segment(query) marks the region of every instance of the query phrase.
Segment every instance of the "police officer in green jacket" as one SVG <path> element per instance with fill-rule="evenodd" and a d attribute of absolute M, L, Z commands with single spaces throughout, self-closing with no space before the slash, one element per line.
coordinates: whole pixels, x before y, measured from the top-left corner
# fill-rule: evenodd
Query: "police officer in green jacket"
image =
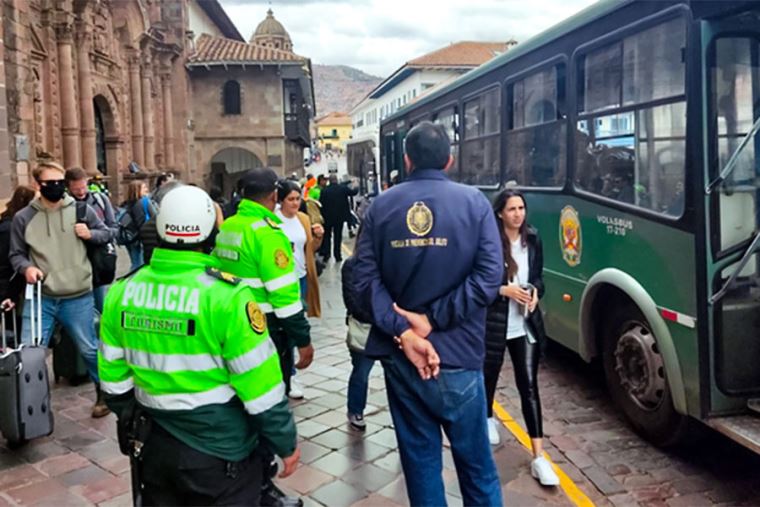
<path fill-rule="evenodd" d="M 101 325 L 101 346 L 98 359 L 101 384 L 111 410 L 124 419 L 134 405 L 151 419 L 150 432 L 142 437 L 140 480 L 144 505 L 259 505 L 262 479 L 262 450 L 266 447 L 284 459 L 283 478 L 295 470 L 300 454 L 296 444 L 296 431 L 285 393 L 277 352 L 269 336 L 267 321 L 249 286 L 221 270 L 219 260 L 209 255 L 215 236 L 215 209 L 209 196 L 197 187 L 186 186 L 174 189 L 165 196 L 156 222 L 161 243 L 155 251 L 149 264 L 113 285 L 108 293 Z"/>
<path fill-rule="evenodd" d="M 221 268 L 241 278 L 242 282 L 252 288 L 255 300 L 266 314 L 270 331 L 280 357 L 281 368 L 287 391 L 293 367 L 293 346 L 298 347 L 299 360 L 294 367 L 300 369 L 308 367 L 314 357 L 310 337 L 310 328 L 301 302 L 299 282 L 295 272 L 291 243 L 280 227 L 281 220 L 274 212 L 278 177 L 271 168 L 256 168 L 248 171 L 242 176 L 238 186 L 242 197 L 236 214 L 225 220 L 216 239 L 216 246 L 213 253 L 221 261 Z M 262 505 L 292 506 L 301 504 L 300 500 L 286 496 L 267 480 L 262 493 Z"/>

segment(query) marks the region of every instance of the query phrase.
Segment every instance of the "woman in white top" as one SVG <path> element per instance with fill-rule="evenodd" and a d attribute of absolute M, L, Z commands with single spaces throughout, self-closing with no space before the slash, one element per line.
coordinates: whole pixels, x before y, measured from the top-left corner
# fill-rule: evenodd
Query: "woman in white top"
<path fill-rule="evenodd" d="M 301 188 L 296 182 L 289 180 L 283 180 L 278 183 L 278 206 L 275 212 L 282 221 L 281 228 L 290 241 L 292 247 L 296 274 L 299 278 L 302 299 L 309 317 L 321 317 L 321 309 L 315 257 L 315 252 L 321 245 L 324 230 L 320 224 L 312 224 L 307 214 L 299 211 L 301 204 Z M 295 376 L 292 376 L 289 397 L 296 399 L 303 399 L 303 392 Z"/>
<path fill-rule="evenodd" d="M 516 385 L 520 394 L 523 414 L 532 445 L 534 458 L 531 464 L 531 474 L 544 486 L 556 486 L 559 481 L 550 464 L 543 455 L 541 407 L 537 379 L 540 348 L 539 342 L 545 340 L 544 327 L 538 302 L 544 291 L 542 274 L 543 260 L 541 241 L 536 231 L 528 225 L 526 220 L 527 206 L 523 195 L 514 189 L 505 189 L 496 198 L 493 206 L 501 233 L 505 266 L 504 279 L 497 299 L 488 309 L 486 320 L 486 353 L 484 365 L 484 376 L 487 398 L 489 440 L 495 445 L 499 443 L 496 421 L 493 417 L 492 409 L 495 391 L 506 348 L 513 363 Z"/>

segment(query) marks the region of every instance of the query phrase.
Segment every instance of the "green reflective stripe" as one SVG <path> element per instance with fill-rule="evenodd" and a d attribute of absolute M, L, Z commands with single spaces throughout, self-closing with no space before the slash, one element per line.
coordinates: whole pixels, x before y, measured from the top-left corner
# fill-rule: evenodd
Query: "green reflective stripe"
<path fill-rule="evenodd" d="M 250 224 L 251 229 L 256 230 L 261 228 L 268 225 L 267 224 L 264 220 L 260 220 Z"/>
<path fill-rule="evenodd" d="M 131 376 L 127 379 L 120 382 L 112 382 L 104 380 L 101 376 L 100 381 L 100 386 L 103 391 L 108 394 L 113 395 L 118 395 L 123 394 L 129 391 L 134 388 L 134 380 Z"/>
<path fill-rule="evenodd" d="M 101 341 L 99 348 L 103 358 L 107 361 L 111 362 L 116 360 L 125 358 L 125 352 L 123 348 L 112 345 L 107 344 Z"/>
<path fill-rule="evenodd" d="M 264 286 L 269 292 L 273 292 L 278 290 L 289 285 L 298 283 L 298 279 L 296 276 L 295 272 L 291 272 L 284 275 L 274 279 L 264 282 Z"/>
<path fill-rule="evenodd" d="M 160 395 L 150 394 L 138 386 L 135 393 L 137 401 L 141 404 L 149 408 L 164 410 L 191 410 L 205 405 L 226 403 L 235 395 L 235 391 L 228 385 L 222 385 L 209 390 L 198 392 L 186 392 L 174 394 L 164 394 Z"/>
<path fill-rule="evenodd" d="M 281 381 L 276 387 L 265 394 L 254 399 L 244 402 L 244 405 L 247 412 L 253 415 L 259 414 L 271 408 L 282 401 L 285 396 L 285 386 Z"/>
<path fill-rule="evenodd" d="M 259 278 L 242 278 L 241 281 L 246 285 L 255 289 L 256 288 L 261 288 L 265 286 L 261 279 Z"/>
<path fill-rule="evenodd" d="M 272 305 L 266 302 L 258 302 L 258 300 L 257 299 L 257 303 L 260 309 L 263 313 L 272 313 L 273 309 Z"/>
<path fill-rule="evenodd" d="M 229 381 L 229 372 L 225 369 L 206 370 L 201 372 L 193 371 L 178 371 L 167 373 L 141 368 L 133 365 L 131 367 L 135 377 L 136 386 L 154 395 L 202 392 L 221 385 L 227 385 Z"/>
<path fill-rule="evenodd" d="M 140 350 L 126 349 L 126 356 L 129 363 L 134 366 L 165 373 L 183 371 L 203 371 L 224 368 L 224 364 L 221 357 L 208 354 L 159 354 Z"/>
<path fill-rule="evenodd" d="M 274 314 L 279 318 L 286 318 L 296 314 L 303 310 L 302 304 L 300 300 L 296 301 L 296 302 L 286 306 L 278 308 L 274 308 Z"/>
<path fill-rule="evenodd" d="M 227 365 L 232 373 L 241 374 L 255 369 L 263 364 L 267 360 L 273 356 L 276 356 L 276 350 L 271 340 L 267 339 L 251 350 L 233 359 L 227 361 Z"/>
<path fill-rule="evenodd" d="M 270 390 L 282 382 L 282 376 L 278 355 L 272 355 L 263 363 L 257 368 L 241 374 L 234 374 L 230 375 L 230 383 L 237 393 L 240 398 L 243 402 L 257 398 Z"/>

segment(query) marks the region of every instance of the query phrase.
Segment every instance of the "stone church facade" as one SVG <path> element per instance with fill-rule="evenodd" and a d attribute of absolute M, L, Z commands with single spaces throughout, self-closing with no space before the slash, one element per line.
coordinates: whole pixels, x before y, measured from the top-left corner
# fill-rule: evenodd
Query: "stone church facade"
<path fill-rule="evenodd" d="M 247 44 L 216 0 L 2 0 L 0 84 L 5 92 L 0 99 L 0 199 L 7 198 L 16 184 L 28 182 L 32 168 L 41 159 L 57 159 L 66 167 L 80 166 L 93 175 L 99 172 L 106 176 L 117 200 L 124 182 L 135 177 L 149 177 L 169 170 L 183 179 L 206 186 L 217 183 L 212 176 L 212 159 L 225 147 L 239 148 L 256 157 L 248 162 L 271 165 L 282 174 L 296 167 L 288 153 L 295 151 L 292 145 L 308 143 L 308 139 L 289 139 L 286 133 L 285 101 L 291 72 L 301 89 L 310 89 L 310 61 L 283 49 L 278 54 L 264 51 L 266 44 Z M 251 58 L 225 67 L 209 51 L 203 52 L 205 39 L 242 47 Z M 247 107 L 236 115 L 225 115 L 225 84 L 233 79 L 239 84 L 239 104 L 255 103 L 263 96 L 270 107 Z M 312 94 L 299 94 L 298 110 L 313 111 Z M 239 139 L 209 145 L 209 139 L 225 139 L 231 131 Z M 217 171 L 229 172 L 240 168 L 216 164 Z M 265 146 L 239 146 L 250 139 Z"/>

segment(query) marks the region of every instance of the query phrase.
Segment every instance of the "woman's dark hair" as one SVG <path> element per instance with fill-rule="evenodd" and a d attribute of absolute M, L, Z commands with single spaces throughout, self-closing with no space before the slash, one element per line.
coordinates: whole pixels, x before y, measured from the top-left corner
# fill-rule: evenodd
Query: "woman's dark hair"
<path fill-rule="evenodd" d="M 5 219 L 12 218 L 19 211 L 28 205 L 35 197 L 35 190 L 28 186 L 24 185 L 19 185 L 15 190 L 10 200 L 7 204 L 6 208 L 0 215 L 0 219 Z"/>
<path fill-rule="evenodd" d="M 504 224 L 499 215 L 505 208 L 509 199 L 513 197 L 517 197 L 521 198 L 525 207 L 526 217 L 519 230 L 520 236 L 520 242 L 523 247 L 527 245 L 527 214 L 528 208 L 524 195 L 516 189 L 507 188 L 498 194 L 494 201 L 493 206 L 494 213 L 499 227 L 499 231 L 502 242 L 503 255 L 507 269 L 508 280 L 513 280 L 518 270 L 518 266 L 511 253 L 511 243 L 509 239 L 506 235 Z"/>
<path fill-rule="evenodd" d="M 277 201 L 280 202 L 284 201 L 287 196 L 292 192 L 297 192 L 300 196 L 301 189 L 300 185 L 296 182 L 291 180 L 279 180 L 277 186 Z"/>

